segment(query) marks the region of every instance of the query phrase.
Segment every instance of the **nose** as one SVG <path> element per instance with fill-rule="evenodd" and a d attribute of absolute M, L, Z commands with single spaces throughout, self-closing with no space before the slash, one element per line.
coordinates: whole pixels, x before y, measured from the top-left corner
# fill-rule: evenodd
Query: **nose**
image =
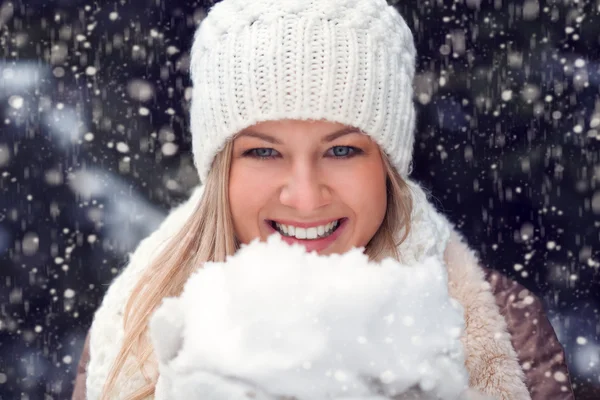
<path fill-rule="evenodd" d="M 290 169 L 280 193 L 280 202 L 284 205 L 293 208 L 302 213 L 309 213 L 326 205 L 331 201 L 331 190 L 328 184 L 325 174 L 320 170 L 319 166 L 309 161 L 295 162 Z"/>

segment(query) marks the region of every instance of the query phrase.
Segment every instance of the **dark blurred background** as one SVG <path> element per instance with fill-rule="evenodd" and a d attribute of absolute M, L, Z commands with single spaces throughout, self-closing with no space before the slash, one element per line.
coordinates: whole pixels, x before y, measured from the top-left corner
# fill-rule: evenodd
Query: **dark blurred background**
<path fill-rule="evenodd" d="M 0 327 L 0 399 L 69 399 L 85 334 L 110 282 L 126 263 L 128 253 L 159 224 L 169 208 L 185 200 L 198 181 L 191 158 L 187 116 L 190 96 L 189 49 L 194 31 L 212 2 L 161 0 L 122 0 L 89 2 L 73 0 L 0 0 Z M 522 283 L 544 300 L 548 313 L 567 354 L 577 399 L 600 399 L 600 277 L 600 90 L 600 2 L 593 0 L 492 0 L 420 1 L 394 1 L 414 32 L 419 56 L 415 98 L 419 116 L 413 176 L 430 190 L 438 207 L 456 223 L 486 263 Z"/>

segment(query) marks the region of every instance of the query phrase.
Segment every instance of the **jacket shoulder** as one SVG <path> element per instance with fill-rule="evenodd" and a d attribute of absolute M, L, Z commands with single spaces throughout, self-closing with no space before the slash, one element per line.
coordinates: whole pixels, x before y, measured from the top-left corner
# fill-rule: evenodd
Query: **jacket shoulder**
<path fill-rule="evenodd" d="M 74 387 L 71 400 L 86 400 L 86 386 L 87 366 L 90 358 L 89 349 L 90 333 L 88 331 L 78 365 L 76 375 Z"/>
<path fill-rule="evenodd" d="M 564 351 L 546 315 L 542 301 L 533 293 L 520 284 L 496 271 L 483 267 L 486 279 L 490 284 L 500 312 L 506 320 L 512 343 L 524 371 L 527 385 L 533 400 L 544 399 L 573 400 L 574 396 L 571 385 L 569 373 L 566 363 Z"/>

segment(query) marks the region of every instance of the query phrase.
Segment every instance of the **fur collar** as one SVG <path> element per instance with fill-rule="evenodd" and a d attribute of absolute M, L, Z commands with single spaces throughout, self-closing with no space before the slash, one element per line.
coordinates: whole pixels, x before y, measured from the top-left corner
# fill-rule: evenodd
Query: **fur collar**
<path fill-rule="evenodd" d="M 450 240 L 445 252 L 445 260 L 448 272 L 449 295 L 454 298 L 464 307 L 466 327 L 461 340 L 465 350 L 466 366 L 470 375 L 469 386 L 483 393 L 502 400 L 517 399 L 530 400 L 531 398 L 524 382 L 525 377 L 510 339 L 506 321 L 499 311 L 489 283 L 485 279 L 484 274 L 474 253 L 454 229 L 450 236 Z"/>
<path fill-rule="evenodd" d="M 508 400 L 529 400 L 530 396 L 524 382 L 524 376 L 508 334 L 506 322 L 499 312 L 489 284 L 485 280 L 483 271 L 479 266 L 477 258 L 450 224 L 428 201 L 426 195 L 418 184 L 408 181 L 413 197 L 413 209 L 411 230 L 406 240 L 399 247 L 402 263 L 415 264 L 427 256 L 436 255 L 447 264 L 449 292 L 465 309 L 466 329 L 461 340 L 465 348 L 466 366 L 470 376 L 470 387 L 495 399 Z M 156 231 L 142 241 L 131 256 L 129 264 L 110 286 L 100 307 L 94 317 L 91 330 L 90 347 L 90 361 L 88 365 L 86 385 L 88 400 L 97 400 L 123 339 L 123 315 L 126 299 L 151 259 L 162 249 L 166 240 L 179 229 L 191 214 L 202 194 L 203 188 L 199 186 L 189 200 L 171 212 Z M 134 392 L 144 384 L 144 378 L 139 372 L 119 381 L 119 400 Z"/>

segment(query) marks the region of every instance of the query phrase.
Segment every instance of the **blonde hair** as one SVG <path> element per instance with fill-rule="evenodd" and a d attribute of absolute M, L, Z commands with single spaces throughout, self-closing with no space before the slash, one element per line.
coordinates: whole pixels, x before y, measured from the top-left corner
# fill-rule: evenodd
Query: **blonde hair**
<path fill-rule="evenodd" d="M 139 400 L 153 395 L 158 377 L 149 375 L 146 370 L 152 364 L 156 366 L 152 345 L 147 334 L 149 320 L 153 312 L 161 303 L 164 298 L 180 295 L 185 282 L 194 271 L 206 261 L 223 261 L 240 247 L 236 240 L 229 205 L 229 173 L 233 145 L 231 140 L 216 157 L 206 180 L 203 196 L 192 215 L 178 232 L 167 242 L 165 247 L 149 265 L 141 278 L 132 291 L 124 310 L 124 335 L 122 345 L 112 366 L 102 392 L 101 400 L 108 400 L 117 388 L 117 382 L 121 375 L 130 376 L 137 371 L 141 372 L 148 384 L 130 395 L 129 400 Z M 388 257 L 399 260 L 398 245 L 407 238 L 410 228 L 410 217 L 412 210 L 412 197 L 408 186 L 393 167 L 385 154 L 381 152 L 387 175 L 387 207 L 384 219 L 378 230 L 365 248 L 365 253 L 372 260 L 379 260 Z M 130 358 L 136 359 L 136 363 L 125 368 L 126 363 Z"/>

